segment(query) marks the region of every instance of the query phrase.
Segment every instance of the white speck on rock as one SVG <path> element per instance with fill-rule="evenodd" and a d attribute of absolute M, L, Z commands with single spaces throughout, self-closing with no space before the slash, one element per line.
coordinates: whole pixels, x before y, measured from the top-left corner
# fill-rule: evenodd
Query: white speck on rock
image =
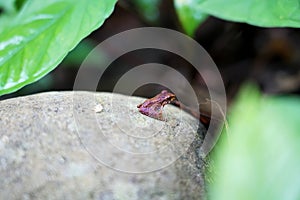
<path fill-rule="evenodd" d="M 4 135 L 1 139 L 2 142 L 4 143 L 8 143 L 9 141 L 9 140 L 8 136 Z"/>
<path fill-rule="evenodd" d="M 104 107 L 100 104 L 97 104 L 94 109 L 95 112 L 98 113 L 102 112 L 103 108 Z"/>
<path fill-rule="evenodd" d="M 70 162 L 69 166 L 66 171 L 65 176 L 68 177 L 79 177 L 85 175 L 89 170 L 89 166 L 87 164 L 81 163 L 73 163 L 75 162 L 71 163 Z"/>

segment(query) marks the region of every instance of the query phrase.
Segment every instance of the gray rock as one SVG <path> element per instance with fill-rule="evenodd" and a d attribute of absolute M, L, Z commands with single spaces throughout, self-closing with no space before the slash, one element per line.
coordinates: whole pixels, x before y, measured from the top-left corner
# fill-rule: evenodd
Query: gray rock
<path fill-rule="evenodd" d="M 0 101 L 0 199 L 99 199 L 103 200 L 122 199 L 203 199 L 204 188 L 203 184 L 202 161 L 198 157 L 197 151 L 202 141 L 197 132 L 205 130 L 195 118 L 170 105 L 165 106 L 164 111 L 165 122 L 150 118 L 139 113 L 136 106 L 146 99 L 135 97 L 131 97 L 118 94 L 85 92 L 51 92 Z"/>

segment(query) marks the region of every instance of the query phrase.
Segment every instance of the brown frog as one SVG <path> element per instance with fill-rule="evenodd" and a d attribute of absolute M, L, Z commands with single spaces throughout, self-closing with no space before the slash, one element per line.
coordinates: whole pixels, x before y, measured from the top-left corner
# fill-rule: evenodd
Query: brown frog
<path fill-rule="evenodd" d="M 164 106 L 165 105 L 171 103 L 178 107 L 187 112 L 196 118 L 199 119 L 206 128 L 208 127 L 211 119 L 211 117 L 210 113 L 201 111 L 203 112 L 200 113 L 186 106 L 176 99 L 176 98 L 175 94 L 171 93 L 166 90 L 162 90 L 159 94 L 152 98 L 148 99 L 136 107 L 139 109 L 139 112 L 147 116 L 160 120 L 164 120 L 162 114 L 162 110 Z"/>
<path fill-rule="evenodd" d="M 142 103 L 137 106 L 137 107 L 139 110 L 139 112 L 147 116 L 160 120 L 164 120 L 162 114 L 162 110 L 165 105 L 170 103 L 174 101 L 176 98 L 176 96 L 166 90 L 162 90 L 160 93 L 152 98 L 148 99 Z"/>

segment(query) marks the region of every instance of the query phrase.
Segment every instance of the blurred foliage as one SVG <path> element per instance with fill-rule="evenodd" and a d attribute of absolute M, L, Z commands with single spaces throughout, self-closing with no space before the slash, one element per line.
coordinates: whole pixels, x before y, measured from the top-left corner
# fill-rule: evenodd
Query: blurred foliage
<path fill-rule="evenodd" d="M 193 6 L 194 5 L 197 3 L 197 0 L 191 0 L 187 1 L 181 0 L 174 0 L 174 4 L 177 12 L 178 17 L 185 31 L 189 36 L 193 36 L 195 31 L 202 22 L 207 18 L 207 14 L 202 13 L 197 7 Z"/>
<path fill-rule="evenodd" d="M 200 17 L 205 15 L 205 14 L 217 17 L 222 19 L 227 20 L 238 22 L 243 22 L 258 26 L 265 27 L 300 27 L 300 17 L 299 0 L 288 0 L 290 1 L 282 0 L 267 1 L 247 0 L 226 0 L 228 1 L 220 0 L 175 0 L 175 7 L 183 27 L 189 35 L 202 21 Z"/>
<path fill-rule="evenodd" d="M 65 57 L 62 64 L 68 66 L 79 66 L 87 56 L 93 49 L 95 46 L 92 41 L 88 39 L 84 39 Z"/>
<path fill-rule="evenodd" d="M 64 59 L 61 64 L 62 66 L 67 67 L 72 67 L 77 69 L 83 62 L 88 67 L 93 67 L 100 68 L 106 65 L 103 64 L 106 63 L 108 58 L 107 52 L 105 52 L 105 50 L 96 47 L 95 41 L 92 40 L 88 38 L 87 38 L 85 39 L 84 39 L 71 51 L 69 53 Z"/>
<path fill-rule="evenodd" d="M 140 14 L 147 20 L 153 23 L 155 23 L 159 18 L 159 6 L 161 2 L 161 0 L 133 0 L 133 2 L 137 8 Z"/>
<path fill-rule="evenodd" d="M 15 3 L 14 3 L 16 10 L 20 10 L 26 2 L 28 0 L 15 0 Z"/>
<path fill-rule="evenodd" d="M 51 0 L 43 2 L 38 0 L 27 1 L 25 6 L 19 12 L 0 19 L 3 24 L 0 29 L 0 95 L 6 94 L 15 91 L 28 84 L 36 81 L 51 71 L 60 63 L 70 50 L 74 48 L 82 39 L 103 24 L 104 20 L 112 13 L 116 0 L 104 0 L 100 1 L 88 0 L 81 0 L 75 2 L 71 0 Z M 6 10 L 12 6 L 12 1 L 7 1 L 7 5 L 2 3 Z"/>
<path fill-rule="evenodd" d="M 299 169 L 300 163 L 300 120 L 299 116 L 300 110 L 300 102 L 299 98 L 293 97 L 264 97 L 253 87 L 249 85 L 243 88 L 229 118 L 229 133 L 223 133 L 219 142 L 212 154 L 215 173 L 213 180 L 209 188 L 209 199 L 218 200 L 230 199 L 231 200 L 254 200 L 267 200 L 265 199 L 279 200 L 300 199 L 300 173 Z"/>
<path fill-rule="evenodd" d="M 0 33 L 1 33 L 6 25 L 7 24 L 10 22 L 10 17 L 15 14 L 14 0 L 10 0 L 4 1 L 6 0 L 0 0 Z"/>
<path fill-rule="evenodd" d="M 288 0 L 290 1 L 282 0 L 267 1 L 247 0 L 230 0 L 226 1 L 226 5 L 223 0 L 198 0 L 197 8 L 198 6 L 199 10 L 206 13 L 223 19 L 228 20 L 239 22 L 245 22 L 253 25 L 267 27 L 300 27 L 300 23 L 299 0 Z"/>
<path fill-rule="evenodd" d="M 1 8 L 3 12 L 7 14 L 7 13 L 11 13 L 15 12 L 15 6 L 14 4 L 15 0 L 0 0 L 0 8 Z"/>

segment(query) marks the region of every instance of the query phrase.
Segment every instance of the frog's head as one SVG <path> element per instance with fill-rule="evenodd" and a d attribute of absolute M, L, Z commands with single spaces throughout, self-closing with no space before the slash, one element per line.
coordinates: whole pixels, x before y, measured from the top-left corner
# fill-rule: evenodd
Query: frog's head
<path fill-rule="evenodd" d="M 176 98 L 175 94 L 169 92 L 166 90 L 162 90 L 164 91 L 160 91 L 162 92 L 158 95 L 161 103 L 162 105 L 163 106 L 172 102 L 176 99 Z"/>
<path fill-rule="evenodd" d="M 163 120 L 162 113 L 162 108 L 165 107 L 163 106 L 172 102 L 176 99 L 176 96 L 172 93 L 171 93 L 166 90 L 164 90 L 159 93 L 159 94 L 152 98 L 148 99 L 144 102 L 143 103 L 138 105 L 137 107 L 141 113 L 148 116 L 156 119 Z"/>

